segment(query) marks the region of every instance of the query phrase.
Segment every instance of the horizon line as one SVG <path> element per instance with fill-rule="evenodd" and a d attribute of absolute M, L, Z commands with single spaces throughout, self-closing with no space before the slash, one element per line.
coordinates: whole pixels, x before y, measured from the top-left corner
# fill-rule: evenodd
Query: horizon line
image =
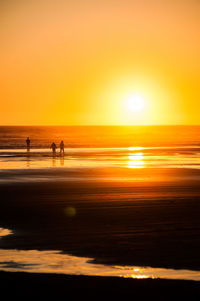
<path fill-rule="evenodd" d="M 158 126 L 200 126 L 200 124 L 152 124 L 146 125 L 148 124 L 135 125 L 131 125 L 113 124 L 81 124 L 77 125 L 73 124 L 62 124 L 64 125 L 58 124 L 59 125 L 49 124 L 44 125 L 36 124 L 20 124 L 22 125 L 16 124 L 6 124 L 8 125 L 3 124 L 1 125 L 0 123 L 0 127 L 68 127 L 66 126 L 71 127 L 99 127 L 115 127 L 113 126 L 122 127 L 139 127 Z"/>

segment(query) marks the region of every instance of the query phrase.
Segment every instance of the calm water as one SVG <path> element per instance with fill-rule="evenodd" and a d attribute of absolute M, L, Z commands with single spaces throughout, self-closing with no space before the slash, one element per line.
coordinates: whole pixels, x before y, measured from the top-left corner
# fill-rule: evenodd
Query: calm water
<path fill-rule="evenodd" d="M 200 272 L 198 271 L 181 269 L 172 269 L 158 268 L 135 266 L 106 265 L 94 263 L 92 258 L 79 257 L 65 254 L 60 251 L 19 250 L 0 249 L 0 270 L 12 272 L 46 273 L 53 273 L 73 275 L 82 275 L 116 277 L 132 278 L 141 279 L 150 278 L 154 279 L 158 278 L 163 279 L 172 279 L 187 280 L 200 281 Z M 13 235 L 14 233 L 8 229 L 0 228 L 0 238 L 7 235 Z"/>
<path fill-rule="evenodd" d="M 16 149 L 25 147 L 25 140 L 28 135 L 30 137 L 33 148 L 48 148 L 53 140 L 58 144 L 62 138 L 65 142 L 66 147 L 70 148 L 79 147 L 86 148 L 90 147 L 94 148 L 103 147 L 124 147 L 139 146 L 143 147 L 150 146 L 158 146 L 156 147 L 165 146 L 200 146 L 200 126 L 122 126 L 81 126 L 49 127 L 4 127 L 0 126 L 0 149 Z"/>

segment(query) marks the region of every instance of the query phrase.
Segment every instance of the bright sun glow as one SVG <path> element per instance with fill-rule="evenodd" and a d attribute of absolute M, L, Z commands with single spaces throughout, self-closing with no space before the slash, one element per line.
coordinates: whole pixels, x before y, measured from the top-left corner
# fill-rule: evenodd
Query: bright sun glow
<path fill-rule="evenodd" d="M 145 101 L 143 96 L 139 94 L 134 94 L 130 96 L 126 99 L 126 105 L 127 109 L 133 112 L 142 112 L 140 111 L 144 110 L 145 106 Z"/>

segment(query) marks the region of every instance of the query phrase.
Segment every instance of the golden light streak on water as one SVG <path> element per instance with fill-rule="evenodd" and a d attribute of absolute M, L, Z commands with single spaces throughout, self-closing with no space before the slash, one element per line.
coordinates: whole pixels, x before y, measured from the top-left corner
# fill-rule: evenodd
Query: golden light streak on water
<path fill-rule="evenodd" d="M 141 147 L 129 147 L 128 150 L 132 151 L 136 151 L 143 150 L 145 148 Z"/>
<path fill-rule="evenodd" d="M 158 278 L 200 281 L 200 271 L 186 270 L 179 270 L 159 268 L 132 266 L 115 266 L 111 265 L 95 264 L 92 258 L 79 257 L 65 254 L 60 251 L 21 250 L 9 249 L 0 249 L 0 270 L 12 272 L 18 272 L 16 271 L 35 273 L 53 273 L 58 274 L 79 275 L 115 277 L 120 277 L 138 279 L 145 279 L 149 278 L 154 279 Z M 12 230 L 0 228 L 0 236 L 3 236 L 13 234 Z"/>
<path fill-rule="evenodd" d="M 143 153 L 130 153 L 128 157 L 128 168 L 144 168 L 145 166 L 144 161 L 144 157 Z"/>

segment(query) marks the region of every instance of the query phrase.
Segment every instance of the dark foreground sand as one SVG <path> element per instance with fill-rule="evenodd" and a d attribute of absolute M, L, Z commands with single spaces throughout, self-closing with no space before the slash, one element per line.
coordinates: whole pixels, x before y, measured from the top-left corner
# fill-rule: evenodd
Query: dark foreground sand
<path fill-rule="evenodd" d="M 127 177 L 134 174 L 138 181 L 103 181 L 103 177 L 113 178 L 113 170 L 107 170 L 98 175 L 98 180 L 93 181 L 86 179 L 89 173 L 78 175 L 76 181 L 57 181 L 59 171 L 52 171 L 51 177 L 56 180 L 43 182 L 0 184 L 0 226 L 14 230 L 16 235 L 2 238 L 0 242 L 0 248 L 51 250 L 62 250 L 68 254 L 94 258 L 98 262 L 111 264 L 136 265 L 159 267 L 180 268 L 200 270 L 200 192 L 199 171 L 185 170 L 172 170 L 150 169 L 152 170 L 129 171 L 125 172 L 115 170 L 115 176 Z M 68 216 L 68 207 L 73 207 L 77 213 L 73 216 Z M 94 171 L 90 171 L 90 176 L 97 177 Z M 78 176 L 85 177 L 84 181 L 78 181 Z M 25 179 L 29 177 L 28 173 L 24 175 Z M 38 171 L 34 171 L 38 179 Z"/>
<path fill-rule="evenodd" d="M 113 300 L 117 299 L 124 300 L 134 300 L 138 297 L 138 300 L 149 300 L 150 297 L 154 300 L 182 300 L 199 300 L 200 296 L 200 286 L 199 282 L 184 281 L 154 280 L 149 279 L 143 280 L 138 280 L 109 277 L 94 277 L 47 274 L 10 273 L 4 272 L 0 272 L 0 281 L 1 295 L 4 296 L 2 300 L 16 300 L 16 298 L 20 298 L 19 300 L 45 300 Z"/>
<path fill-rule="evenodd" d="M 31 172 L 24 172 L 23 177 L 27 180 L 16 183 L 1 183 L 0 188 L 0 226 L 14 230 L 15 235 L 2 238 L 0 242 L 0 248 L 10 249 L 39 250 L 62 250 L 68 254 L 94 258 L 99 263 L 159 267 L 180 268 L 200 270 L 200 192 L 199 171 L 185 170 L 165 170 L 151 170 L 129 171 L 122 173 L 118 170 L 113 176 L 113 171 L 105 171 L 100 175 L 90 171 L 89 175 L 97 180 L 92 181 L 88 179 L 88 174 L 72 174 L 78 178 L 73 181 L 59 181 L 57 171 L 51 171 L 51 181 L 46 180 L 27 183 Z M 152 297 L 162 300 L 179 299 L 186 296 L 190 300 L 199 300 L 200 290 L 198 282 L 157 280 L 140 280 L 113 278 L 38 274 L 12 273 L 0 272 L 0 279 L 1 293 L 7 292 L 7 298 L 20 296 L 27 300 L 30 296 L 49 298 L 63 297 L 67 300 L 77 299 L 79 294 L 90 300 L 103 300 L 120 297 L 124 300 L 137 297 L 141 299 Z M 36 180 L 45 176 L 42 171 L 34 171 Z M 71 216 L 66 208 L 73 207 L 76 214 Z M 133 175 L 137 177 L 137 181 L 126 181 Z M 112 177 L 120 177 L 126 180 L 120 182 Z M 9 178 L 9 174 L 5 174 L 3 179 Z M 111 179 L 105 182 L 105 177 Z M 16 175 L 17 180 L 20 175 Z M 81 177 L 81 182 L 77 179 Z"/>

